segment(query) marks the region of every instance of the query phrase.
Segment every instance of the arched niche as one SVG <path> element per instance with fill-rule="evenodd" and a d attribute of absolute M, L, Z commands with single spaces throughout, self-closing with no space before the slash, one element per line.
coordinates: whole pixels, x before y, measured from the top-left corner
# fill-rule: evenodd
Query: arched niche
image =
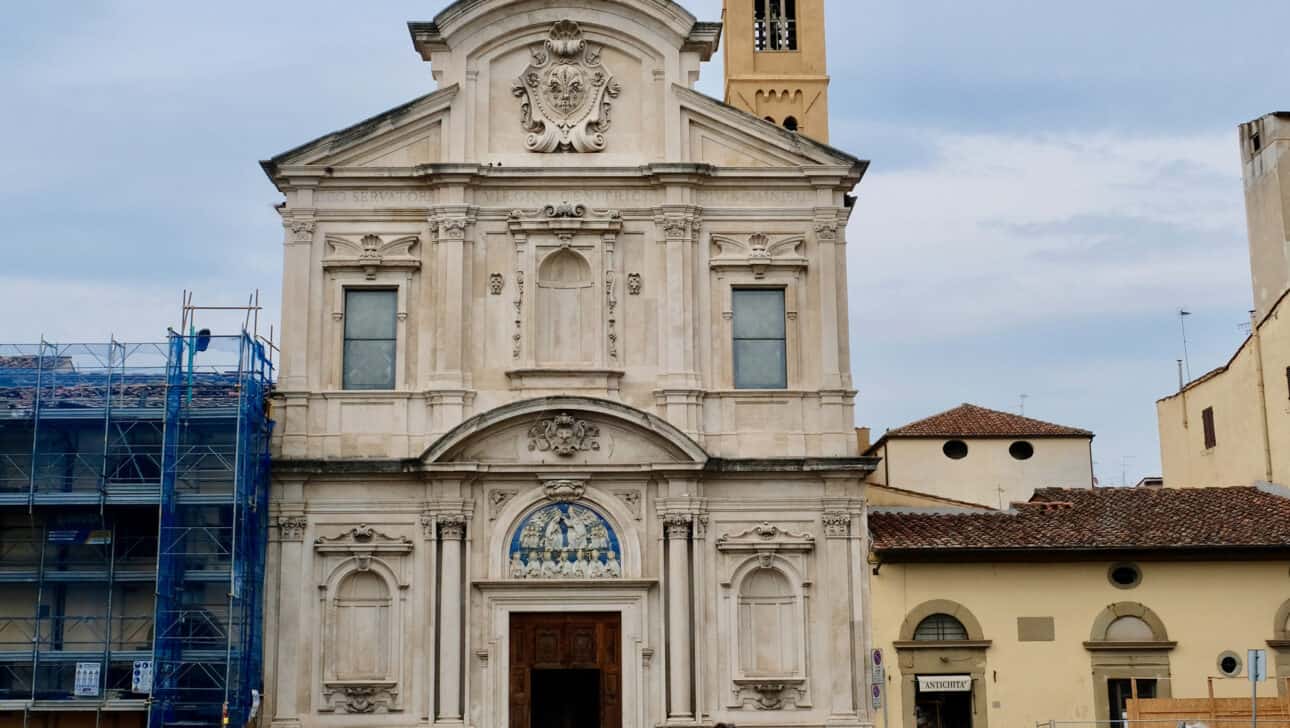
<path fill-rule="evenodd" d="M 402 684 L 407 610 L 406 589 L 395 568 L 381 558 L 363 554 L 344 559 L 333 568 L 320 588 L 321 615 L 318 632 L 321 702 L 319 709 L 325 712 L 366 713 L 395 712 L 401 710 L 400 691 Z"/>
<path fill-rule="evenodd" d="M 1155 612 L 1141 603 L 1133 602 L 1122 602 L 1110 605 L 1100 612 L 1093 622 L 1089 643 L 1114 642 L 1168 642 L 1168 634 L 1164 623 Z"/>
<path fill-rule="evenodd" d="M 1107 606 L 1093 619 L 1088 640 L 1084 644 L 1090 655 L 1096 717 L 1100 722 L 1112 719 L 1109 704 L 1113 681 L 1129 681 L 1130 689 L 1140 695 L 1150 694 L 1162 698 L 1171 697 L 1171 678 L 1170 653 L 1177 643 L 1169 640 L 1165 623 L 1155 612 L 1143 604 L 1135 602 L 1119 602 Z"/>
<path fill-rule="evenodd" d="M 725 608 L 724 621 L 733 638 L 725 640 L 732 685 L 728 707 L 773 710 L 810 708 L 811 700 L 808 688 L 807 635 L 806 627 L 810 614 L 808 586 L 799 565 L 782 553 L 766 551 L 746 555 L 723 585 Z"/>
<path fill-rule="evenodd" d="M 520 581 L 538 586 L 548 586 L 557 581 L 583 578 L 606 579 L 641 579 L 641 546 L 633 515 L 620 498 L 584 482 L 579 482 L 580 494 L 575 498 L 551 497 L 551 480 L 544 485 L 538 485 L 511 498 L 498 513 L 489 531 L 488 546 L 489 579 Z M 512 578 L 512 546 L 523 539 L 523 529 L 534 522 L 533 517 L 541 513 L 551 513 L 553 509 L 562 513 L 569 510 L 587 512 L 595 516 L 594 523 L 602 525 L 607 532 L 607 540 L 618 552 L 619 576 L 610 576 L 606 573 L 593 577 L 566 574 L 517 579 Z M 608 565 L 608 555 L 602 552 L 598 557 L 603 567 Z M 565 525 L 556 522 L 555 527 L 564 531 Z M 522 560 L 527 567 L 527 552 Z M 584 553 L 584 563 L 590 559 Z M 569 481 L 555 481 L 563 484 Z"/>
<path fill-rule="evenodd" d="M 588 365 L 595 363 L 600 331 L 598 320 L 599 309 L 591 264 L 584 256 L 571 248 L 561 247 L 547 254 L 538 265 L 536 313 L 535 327 L 538 359 L 540 363 L 565 365 L 574 364 Z"/>

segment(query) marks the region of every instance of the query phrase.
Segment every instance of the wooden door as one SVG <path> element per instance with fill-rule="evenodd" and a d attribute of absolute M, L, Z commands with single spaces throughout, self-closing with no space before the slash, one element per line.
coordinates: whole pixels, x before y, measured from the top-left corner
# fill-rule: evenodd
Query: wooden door
<path fill-rule="evenodd" d="M 525 613 L 511 615 L 509 683 L 510 728 L 530 728 L 533 700 L 532 680 L 533 670 L 599 670 L 599 700 L 600 728 L 622 728 L 621 683 L 621 622 L 619 613 L 571 613 L 565 614 Z"/>

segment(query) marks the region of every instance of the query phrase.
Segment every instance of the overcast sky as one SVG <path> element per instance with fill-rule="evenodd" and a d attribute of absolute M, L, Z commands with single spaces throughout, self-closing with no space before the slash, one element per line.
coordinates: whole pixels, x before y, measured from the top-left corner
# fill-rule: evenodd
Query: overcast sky
<path fill-rule="evenodd" d="M 1269 111 L 1290 108 L 1290 4 L 1282 0 L 1151 0 L 1060 3 L 1008 0 L 896 2 L 828 0 L 832 144 L 872 161 L 848 232 L 857 420 L 878 432 L 965 402 L 1016 411 L 1025 393 L 1027 415 L 1094 430 L 1096 471 L 1104 484 L 1160 471 L 1153 401 L 1176 388 L 1175 360 L 1182 355 L 1177 309 L 1187 307 L 1193 375 L 1224 362 L 1241 340 L 1251 301 L 1236 125 Z M 0 340 L 156 339 L 177 320 L 180 289 L 196 289 L 199 303 L 239 303 L 257 286 L 276 321 L 282 232 L 272 205 L 281 199 L 255 162 L 431 90 L 429 70 L 412 51 L 404 21 L 430 19 L 446 3 L 433 1 L 120 2 L 14 3 L 6 12 L 6 42 L 0 46 L 0 127 L 7 144 L 0 170 L 0 225 L 6 237 L 0 280 Z M 720 57 L 705 67 L 700 90 L 721 97 Z M 702 19 L 719 19 L 721 0 L 692 0 L 685 4 Z"/>

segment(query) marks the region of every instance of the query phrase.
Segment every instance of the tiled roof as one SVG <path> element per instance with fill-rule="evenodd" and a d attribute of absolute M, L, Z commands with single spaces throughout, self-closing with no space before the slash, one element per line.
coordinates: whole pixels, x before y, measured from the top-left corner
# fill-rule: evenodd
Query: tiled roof
<path fill-rule="evenodd" d="M 949 554 L 968 555 L 973 552 L 1222 549 L 1282 547 L 1290 550 L 1290 496 L 1272 487 L 1231 487 L 1223 488 L 1039 488 L 1029 502 L 1014 504 L 1010 511 L 994 513 L 906 513 L 874 511 L 868 516 L 873 548 L 878 554 L 902 553 L 924 557 Z"/>
<path fill-rule="evenodd" d="M 986 437 L 1092 437 L 1093 433 L 1086 430 L 1064 426 L 965 403 L 952 409 L 889 431 L 882 437 Z"/>

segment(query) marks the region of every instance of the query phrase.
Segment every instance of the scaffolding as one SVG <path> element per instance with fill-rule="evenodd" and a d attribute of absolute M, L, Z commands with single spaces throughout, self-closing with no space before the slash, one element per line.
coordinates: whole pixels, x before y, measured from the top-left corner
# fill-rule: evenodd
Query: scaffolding
<path fill-rule="evenodd" d="M 217 338 L 191 328 L 160 343 L 0 345 L 0 636 L 0 724 L 20 713 L 22 726 L 42 722 L 53 713 L 80 713 L 85 725 L 100 725 L 106 716 L 113 725 L 243 725 L 251 718 L 261 686 L 262 596 L 265 551 L 270 421 L 265 406 L 273 372 L 264 344 L 249 334 Z"/>

